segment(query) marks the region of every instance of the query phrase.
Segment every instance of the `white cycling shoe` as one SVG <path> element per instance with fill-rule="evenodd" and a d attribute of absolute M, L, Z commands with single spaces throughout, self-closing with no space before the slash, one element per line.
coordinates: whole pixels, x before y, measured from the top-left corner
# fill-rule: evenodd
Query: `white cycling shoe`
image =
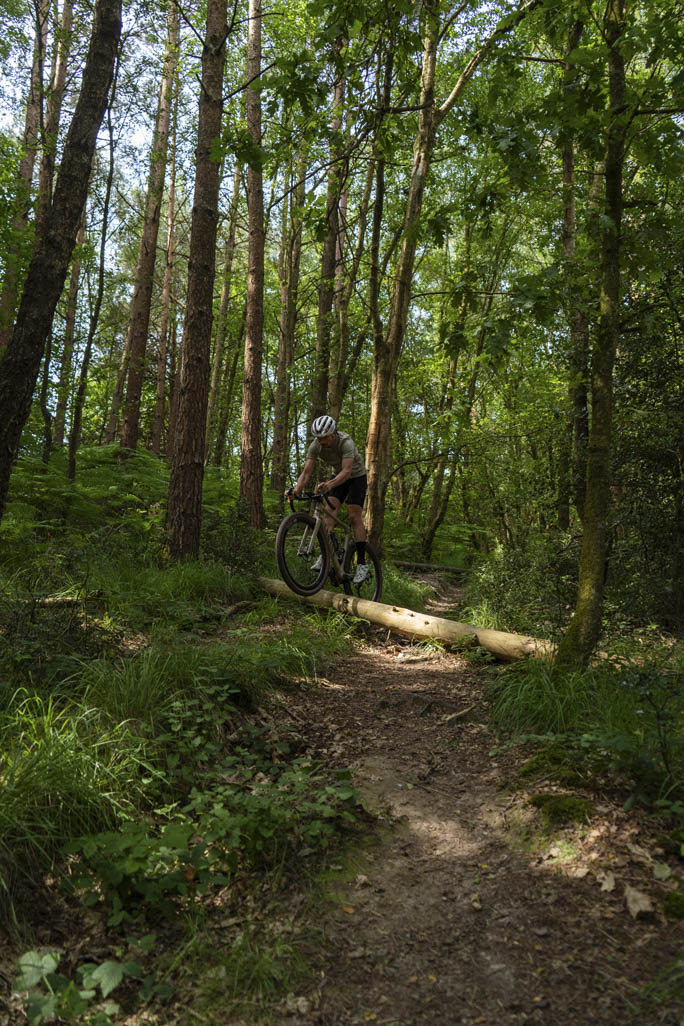
<path fill-rule="evenodd" d="M 320 554 L 316 561 L 311 565 L 310 570 L 314 572 L 319 572 L 322 568 L 323 564 L 323 560 Z"/>
<path fill-rule="evenodd" d="M 354 576 L 352 583 L 355 585 L 361 585 L 366 580 L 369 575 L 370 570 L 368 564 L 358 564 Z"/>

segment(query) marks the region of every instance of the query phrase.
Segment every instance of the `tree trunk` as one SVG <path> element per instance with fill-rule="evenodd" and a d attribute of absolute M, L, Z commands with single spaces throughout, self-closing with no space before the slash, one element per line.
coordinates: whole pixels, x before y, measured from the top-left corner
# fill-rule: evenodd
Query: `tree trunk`
<path fill-rule="evenodd" d="M 286 484 L 288 452 L 288 431 L 290 400 L 290 376 L 294 353 L 294 339 L 296 324 L 302 238 L 301 214 L 305 198 L 305 159 L 302 155 L 296 169 L 297 183 L 291 193 L 289 208 L 289 224 L 284 224 L 279 268 L 281 305 L 275 392 L 272 464 L 270 487 L 282 497 Z"/>
<path fill-rule="evenodd" d="M 414 145 L 414 159 L 404 220 L 403 236 L 396 272 L 387 332 L 381 339 L 376 332 L 373 360 L 371 392 L 371 409 L 366 448 L 368 472 L 368 491 L 366 521 L 370 541 L 379 553 L 383 551 L 384 508 L 391 467 L 391 409 L 392 387 L 406 331 L 413 269 L 425 184 L 433 149 L 437 122 L 434 100 L 434 86 L 436 59 L 439 37 L 439 23 L 436 0 L 424 3 L 426 22 L 425 29 L 418 132 Z"/>
<path fill-rule="evenodd" d="M 312 394 L 311 419 L 327 412 L 329 382 L 330 346 L 332 329 L 336 263 L 339 229 L 339 203 L 343 176 L 340 164 L 340 142 L 333 142 L 330 149 L 330 162 L 326 202 L 326 232 L 322 248 L 320 283 L 318 293 L 318 310 L 316 324 L 316 361 Z M 331 132 L 338 139 L 342 125 L 342 109 L 345 93 L 344 77 L 340 76 L 335 83 L 333 95 Z M 341 53 L 345 41 L 339 38 L 335 46 L 337 53 Z"/>
<path fill-rule="evenodd" d="M 216 419 L 216 408 L 220 403 L 220 384 L 223 376 L 225 357 L 226 319 L 231 296 L 233 263 L 234 259 L 241 174 L 241 165 L 237 162 L 234 171 L 233 191 L 229 222 L 228 235 L 226 242 L 219 315 L 216 322 L 212 371 L 208 404 L 206 452 L 208 457 Z"/>
<path fill-rule="evenodd" d="M 159 346 L 157 361 L 157 381 L 154 418 L 151 444 L 152 452 L 157 456 L 161 455 L 164 427 L 167 384 L 167 368 L 169 344 L 169 326 L 172 308 L 175 301 L 172 297 L 173 278 L 175 261 L 175 191 L 176 169 L 177 97 L 177 66 L 176 70 L 176 91 L 173 127 L 171 131 L 171 138 L 169 158 L 169 177 L 167 211 L 167 242 L 161 301 L 161 312 Z"/>
<path fill-rule="evenodd" d="M 167 40 L 150 161 L 150 169 L 143 227 L 139 246 L 134 289 L 129 318 L 128 335 L 128 357 L 127 380 L 122 422 L 121 449 L 132 451 L 136 449 L 139 435 L 140 408 L 156 256 L 157 243 L 166 167 L 171 109 L 171 98 L 178 54 L 179 28 L 179 11 L 176 3 L 170 3 L 168 10 Z"/>
<path fill-rule="evenodd" d="M 11 336 L 25 254 L 24 242 L 29 215 L 31 191 L 42 114 L 43 72 L 48 33 L 50 6 L 49 0 L 42 0 L 35 7 L 36 18 L 32 68 L 26 108 L 22 155 L 19 166 L 17 194 L 15 200 L 17 210 L 13 219 L 9 250 L 5 262 L 5 273 L 0 302 L 0 354 Z"/>
<path fill-rule="evenodd" d="M 583 409 L 586 416 L 586 321 L 575 273 L 576 221 L 574 135 L 572 127 L 567 126 L 561 137 L 561 151 L 564 201 L 563 206 L 562 243 L 567 295 L 567 314 L 570 330 L 570 430 L 561 430 L 558 482 L 558 525 L 561 530 L 568 530 L 570 523 L 570 504 L 572 492 L 573 464 L 573 449 L 579 457 L 579 449 L 573 445 L 573 440 L 580 442 L 578 431 Z M 571 101 L 575 88 L 576 67 L 566 59 L 563 88 L 564 98 Z M 569 57 L 579 44 L 584 26 L 578 19 L 570 28 L 566 53 Z M 574 122 L 566 111 L 565 120 L 567 125 L 572 126 Z M 575 487 L 575 496 L 579 494 Z"/>
<path fill-rule="evenodd" d="M 203 47 L 196 156 L 195 184 L 191 227 L 187 301 L 181 352 L 173 451 L 166 519 L 170 555 L 174 560 L 198 556 L 200 545 L 205 438 L 210 366 L 210 353 L 220 173 L 220 165 L 211 154 L 215 141 L 220 138 L 223 106 L 223 82 L 227 29 L 227 0 L 210 0 L 207 10 L 206 34 Z"/>
<path fill-rule="evenodd" d="M 39 173 L 36 221 L 36 234 L 42 234 L 44 223 L 51 204 L 54 179 L 55 157 L 56 153 L 62 104 L 66 82 L 67 59 L 70 45 L 73 16 L 72 0 L 64 0 L 61 23 L 56 29 L 55 34 L 56 38 L 47 107 L 42 134 L 42 154 Z"/>
<path fill-rule="evenodd" d="M 88 375 L 93 345 L 98 325 L 105 287 L 106 250 L 109 229 L 109 211 L 114 175 L 114 132 L 111 114 L 111 106 L 114 102 L 119 66 L 118 60 L 114 73 L 108 117 L 109 149 L 109 164 L 103 205 L 99 252 L 98 281 L 95 299 L 89 322 L 89 328 L 80 368 L 78 385 L 74 399 L 72 425 L 69 438 L 67 475 L 69 480 L 74 481 L 76 476 L 76 460 L 81 438 L 83 409 L 84 409 Z"/>
<path fill-rule="evenodd" d="M 83 218 L 76 240 L 76 254 L 72 262 L 67 300 L 64 337 L 63 341 L 54 420 L 52 446 L 55 451 L 64 445 L 67 406 L 68 406 L 75 339 L 75 330 L 81 262 L 80 250 L 85 239 L 85 222 Z"/>
<path fill-rule="evenodd" d="M 620 48 L 624 29 L 623 0 L 608 0 L 605 21 L 605 34 L 608 45 L 609 115 L 606 150 L 605 177 L 605 201 L 602 238 L 600 311 L 592 357 L 592 418 L 588 452 L 585 502 L 577 602 L 573 617 L 559 648 L 557 662 L 560 667 L 586 667 L 600 635 L 608 525 L 612 418 L 612 375 L 620 328 L 620 238 L 623 202 L 623 170 L 625 155 L 625 138 L 628 121 L 625 111 L 625 62 Z"/>
<path fill-rule="evenodd" d="M 79 96 L 65 143 L 53 202 L 48 215 L 44 235 L 36 241 L 13 333 L 0 362 L 0 409 L 4 410 L 0 430 L 0 518 L 4 512 L 13 464 L 18 454 L 22 430 L 27 419 L 46 342 L 64 284 L 86 200 L 90 172 L 97 135 L 106 106 L 121 29 L 121 0 L 96 0 L 94 22 Z"/>
<path fill-rule="evenodd" d="M 263 468 L 261 442 L 261 386 L 263 326 L 264 264 L 264 245 L 263 179 L 260 168 L 250 165 L 248 169 L 247 195 L 249 231 L 247 297 L 244 361 L 242 427 L 242 452 L 240 470 L 240 495 L 246 507 L 249 526 L 260 529 L 264 522 L 263 499 Z M 247 69 L 250 82 L 261 72 L 261 0 L 250 0 Z M 250 86 L 247 90 L 247 123 L 253 147 L 257 150 L 261 147 L 261 108 L 259 92 Z"/>
<path fill-rule="evenodd" d="M 345 394 L 362 349 L 357 344 L 350 354 L 349 347 L 350 338 L 348 313 L 366 241 L 366 224 L 375 173 L 375 163 L 371 159 L 368 164 L 365 186 L 358 212 L 358 231 L 355 249 L 346 278 L 342 273 L 343 264 L 341 252 L 338 258 L 338 286 L 336 291 L 334 340 L 331 352 L 329 383 L 328 412 L 335 420 L 339 419 Z"/>

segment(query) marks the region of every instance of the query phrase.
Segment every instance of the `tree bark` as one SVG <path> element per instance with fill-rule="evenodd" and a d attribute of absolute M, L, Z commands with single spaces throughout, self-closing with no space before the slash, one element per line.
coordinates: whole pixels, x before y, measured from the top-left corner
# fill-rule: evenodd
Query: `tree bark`
<path fill-rule="evenodd" d="M 210 354 L 220 173 L 220 164 L 212 155 L 212 148 L 221 133 L 223 102 L 223 82 L 227 29 L 227 0 L 210 0 L 207 10 L 206 34 L 203 47 L 199 105 L 195 182 L 190 243 L 187 302 L 181 353 L 173 453 L 168 496 L 166 522 L 170 555 L 175 560 L 198 557 L 200 545 L 205 438 L 210 366 Z"/>
<path fill-rule="evenodd" d="M 15 202 L 17 209 L 13 219 L 9 250 L 5 262 L 5 274 L 0 301 L 0 354 L 7 344 L 11 335 L 25 253 L 24 239 L 28 223 L 31 191 L 36 156 L 38 148 L 42 109 L 44 59 L 47 46 L 50 6 L 49 0 L 43 0 L 35 6 L 36 20 L 31 76 L 26 108 L 22 150 L 18 174 L 18 188 Z"/>
<path fill-rule="evenodd" d="M 12 468 L 18 454 L 22 430 L 27 419 L 46 342 L 64 284 L 86 200 L 90 172 L 97 135 L 105 111 L 121 29 L 121 0 L 96 0 L 94 22 L 79 97 L 66 139 L 54 196 L 47 218 L 44 235 L 36 241 L 13 333 L 0 362 L 0 409 L 4 410 L 0 428 L 0 518 L 4 512 Z"/>
<path fill-rule="evenodd" d="M 561 667 L 586 667 L 600 635 L 607 546 L 613 400 L 612 395 L 612 375 L 620 328 L 620 239 L 623 203 L 623 170 L 625 155 L 625 139 L 628 121 L 625 110 L 625 63 L 621 48 L 624 25 L 623 0 L 608 0 L 605 21 L 605 35 L 608 49 L 609 117 L 606 145 L 605 180 L 605 198 L 602 241 L 600 311 L 592 357 L 592 418 L 588 452 L 585 502 L 577 602 L 571 622 L 559 646 L 557 664 Z"/>
<path fill-rule="evenodd" d="M 76 240 L 76 254 L 72 262 L 66 308 L 65 327 L 62 349 L 53 430 L 52 446 L 54 450 L 60 449 L 64 444 L 66 417 L 71 381 L 79 284 L 81 265 L 80 248 L 83 244 L 85 236 L 85 222 L 83 218 Z"/>
<path fill-rule="evenodd" d="M 249 229 L 247 299 L 243 380 L 242 445 L 240 472 L 240 495 L 246 507 L 249 526 L 259 529 L 264 525 L 263 495 L 263 469 L 261 433 L 261 385 L 263 330 L 264 258 L 265 239 L 264 234 L 263 185 L 261 169 L 250 164 L 248 168 L 247 196 Z M 261 0 L 250 0 L 247 68 L 249 81 L 254 79 L 261 73 Z M 257 150 L 261 147 L 261 107 L 259 92 L 250 86 L 247 90 L 247 123 L 253 147 Z"/>
<path fill-rule="evenodd" d="M 439 41 L 438 3 L 434 0 L 424 3 L 425 27 L 418 132 L 414 145 L 414 158 L 404 220 L 402 243 L 396 271 L 387 332 L 382 338 L 376 333 L 373 359 L 371 393 L 371 409 L 366 448 L 368 472 L 368 491 L 366 521 L 370 543 L 382 553 L 385 501 L 391 467 L 391 412 L 392 386 L 405 336 L 413 270 L 425 184 L 433 150 L 437 121 L 434 103 L 434 89 L 436 58 Z"/>
<path fill-rule="evenodd" d="M 275 396 L 271 478 L 270 487 L 282 497 L 286 484 L 288 449 L 288 431 L 290 400 L 290 375 L 293 362 L 302 241 L 301 213 L 305 198 L 305 159 L 302 155 L 295 170 L 298 182 L 292 191 L 289 207 L 289 217 L 283 227 L 279 268 L 280 288 L 280 316 Z"/>
<path fill-rule="evenodd" d="M 168 8 L 167 40 L 153 141 L 150 157 L 150 169 L 143 227 L 139 245 L 135 282 L 128 327 L 128 361 L 126 391 L 123 412 L 121 438 L 121 449 L 132 451 L 136 449 L 139 435 L 140 408 L 156 257 L 158 234 L 166 168 L 171 110 L 171 99 L 178 53 L 179 27 L 179 9 L 173 1 Z"/>
<path fill-rule="evenodd" d="M 240 185 L 242 169 L 237 162 L 234 170 L 233 191 L 229 219 L 228 236 L 226 242 L 219 313 L 215 327 L 214 352 L 208 406 L 206 451 L 208 456 L 211 447 L 212 433 L 215 433 L 216 409 L 220 402 L 220 386 L 223 375 L 225 359 L 226 321 L 231 295 L 233 265 L 236 242 L 236 235 Z"/>
<path fill-rule="evenodd" d="M 72 0 L 64 0 L 60 26 L 56 26 L 53 64 L 42 136 L 42 154 L 39 173 L 36 221 L 36 234 L 41 235 L 51 201 L 54 181 L 55 160 L 62 104 L 66 83 L 66 68 L 71 38 L 73 15 Z"/>
<path fill-rule="evenodd" d="M 173 280 L 175 261 L 175 193 L 176 171 L 177 96 L 176 89 L 174 121 L 171 133 L 169 160 L 169 178 L 167 208 L 167 241 L 161 301 L 161 314 L 157 363 L 157 381 L 154 418 L 151 444 L 152 452 L 157 456 L 161 455 L 164 427 L 167 385 L 167 368 L 169 345 L 169 325 L 172 315 L 172 305 L 175 312 L 175 301 L 172 296 Z M 178 70 L 176 65 L 176 87 Z"/>
<path fill-rule="evenodd" d="M 113 123 L 111 116 L 111 105 L 114 101 L 119 65 L 118 60 L 115 69 L 111 93 L 110 110 L 108 114 L 109 154 L 109 165 L 102 211 L 97 288 L 89 323 L 88 333 L 81 361 L 77 390 L 74 399 L 72 424 L 69 438 L 67 475 L 69 480 L 74 481 L 76 476 L 76 461 L 81 439 L 83 413 L 91 355 L 98 324 L 105 288 L 106 249 L 109 230 L 109 212 L 114 175 L 114 154 L 115 148 Z"/>
<path fill-rule="evenodd" d="M 323 243 L 316 326 L 316 360 L 312 393 L 311 419 L 327 412 L 328 399 L 331 332 L 333 325 L 333 305 L 335 290 L 335 276 L 339 229 L 339 205 L 343 175 L 340 165 L 341 145 L 335 142 L 331 145 L 326 202 L 326 231 Z M 335 137 L 339 137 L 342 125 L 342 109 L 345 93 L 345 78 L 340 75 L 336 80 L 333 93 L 331 130 Z M 334 47 L 338 54 L 344 49 L 344 39 L 338 39 Z"/>

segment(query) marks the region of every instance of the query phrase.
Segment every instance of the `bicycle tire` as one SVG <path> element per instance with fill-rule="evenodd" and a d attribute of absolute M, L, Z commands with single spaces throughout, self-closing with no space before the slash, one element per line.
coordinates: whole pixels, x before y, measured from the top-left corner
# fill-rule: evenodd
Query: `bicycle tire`
<path fill-rule="evenodd" d="M 285 582 L 295 593 L 305 596 L 313 595 L 321 589 L 327 577 L 329 566 L 329 555 L 327 547 L 321 535 L 322 527 L 320 527 L 311 547 L 311 537 L 317 522 L 309 513 L 295 512 L 285 518 L 279 526 L 275 543 L 276 557 L 279 570 Z M 321 568 L 315 571 L 311 567 L 321 557 Z"/>
<path fill-rule="evenodd" d="M 344 590 L 346 594 L 373 601 L 380 601 L 382 593 L 382 568 L 381 563 L 377 555 L 370 545 L 366 544 L 366 562 L 370 570 L 369 575 L 361 585 L 353 585 L 351 577 L 355 573 L 357 562 L 355 549 L 347 553 L 344 569 L 345 571 Z"/>

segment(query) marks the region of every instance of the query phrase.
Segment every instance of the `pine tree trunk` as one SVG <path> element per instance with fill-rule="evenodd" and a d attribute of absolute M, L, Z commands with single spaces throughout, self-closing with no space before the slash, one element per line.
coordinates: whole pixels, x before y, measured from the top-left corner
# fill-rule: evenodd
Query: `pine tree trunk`
<path fill-rule="evenodd" d="M 76 475 L 76 459 L 81 440 L 83 414 L 90 363 L 105 289 L 106 248 L 109 231 L 109 213 L 114 174 L 114 132 L 111 114 L 111 106 L 114 101 L 119 65 L 117 60 L 114 73 L 108 117 L 109 149 L 109 164 L 102 213 L 102 221 L 100 237 L 98 276 L 95 298 L 89 322 L 88 333 L 80 366 L 78 385 L 74 399 L 71 431 L 69 436 L 67 477 L 74 482 Z"/>
<path fill-rule="evenodd" d="M 67 59 L 70 45 L 73 16 L 72 0 L 64 0 L 61 22 L 55 33 L 56 39 L 47 108 L 43 126 L 42 153 L 39 173 L 36 221 L 36 233 L 41 234 L 51 204 L 54 179 L 55 158 L 62 104 L 66 83 Z"/>
<path fill-rule="evenodd" d="M 36 156 L 39 144 L 39 136 L 42 114 L 43 76 L 44 62 L 47 45 L 50 8 L 49 0 L 41 0 L 35 7 L 36 22 L 31 76 L 26 108 L 21 160 L 19 165 L 17 194 L 15 200 L 17 210 L 13 218 L 9 249 L 5 261 L 5 273 L 0 301 L 0 353 L 4 349 L 11 335 L 18 296 L 24 257 L 24 238 L 28 224 L 32 183 Z"/>
<path fill-rule="evenodd" d="M 166 519 L 170 556 L 175 559 L 198 557 L 200 545 L 205 438 L 210 366 L 210 351 L 220 175 L 220 164 L 212 157 L 212 149 L 221 132 L 223 104 L 223 78 L 227 33 L 226 0 L 210 0 L 207 10 L 206 34 L 203 47 L 196 157 L 196 164 L 188 272 L 188 289 L 175 413 L 174 440 Z"/>
<path fill-rule="evenodd" d="M 264 232 L 263 183 L 261 170 L 250 165 L 248 169 L 247 194 L 249 230 L 247 296 L 243 382 L 242 435 L 240 475 L 240 494 L 245 506 L 249 525 L 258 529 L 263 526 L 263 471 L 261 429 L 261 385 L 263 330 L 264 262 Z M 261 0 L 250 0 L 247 68 L 249 81 L 256 78 L 261 72 Z M 259 92 L 251 87 L 247 89 L 247 123 L 253 147 L 261 147 L 261 108 Z"/>
<path fill-rule="evenodd" d="M 176 98 L 173 129 L 172 127 L 169 160 L 169 177 L 167 211 L 167 241 L 161 301 L 160 339 L 157 360 L 157 381 L 154 418 L 151 444 L 152 452 L 157 456 L 161 455 L 165 413 L 165 402 L 167 386 L 167 361 L 169 345 L 169 328 L 172 306 L 172 289 L 175 260 L 175 192 L 176 168 L 177 96 Z"/>
<path fill-rule="evenodd" d="M 279 267 L 280 285 L 280 326 L 277 359 L 271 477 L 270 488 L 277 492 L 281 498 L 286 485 L 288 448 L 288 430 L 290 403 L 290 376 L 294 353 L 294 339 L 296 323 L 302 237 L 301 214 L 305 197 L 305 160 L 302 156 L 296 169 L 297 183 L 291 193 L 289 207 L 289 219 L 283 225 L 281 252 Z"/>
<path fill-rule="evenodd" d="M 0 364 L 0 409 L 4 410 L 0 428 L 0 518 L 5 508 L 12 466 L 18 454 L 22 430 L 28 417 L 38 373 L 55 312 L 66 278 L 86 200 L 90 172 L 98 131 L 105 111 L 121 29 L 121 0 L 97 0 L 94 11 L 94 22 L 79 96 L 65 143 L 54 196 L 43 236 L 36 241 L 14 329 Z"/>
<path fill-rule="evenodd" d="M 121 449 L 132 451 L 136 449 L 139 435 L 140 409 L 156 257 L 157 242 L 166 168 L 171 109 L 171 97 L 178 55 L 179 25 L 179 12 L 176 3 L 170 3 L 168 10 L 167 42 L 159 96 L 154 136 L 150 158 L 150 167 L 144 221 L 139 247 L 134 288 L 128 327 L 128 367 L 121 436 Z"/>
<path fill-rule="evenodd" d="M 217 319 L 215 330 L 214 352 L 208 406 L 206 451 L 208 456 L 211 446 L 212 436 L 215 432 L 216 408 L 221 403 L 220 384 L 223 376 L 225 360 L 226 320 L 231 296 L 233 264 L 235 252 L 239 194 L 242 170 L 240 163 L 236 163 L 234 172 L 233 189 L 228 235 L 226 242 L 219 315 Z"/>
<path fill-rule="evenodd" d="M 53 430 L 52 446 L 54 450 L 60 449 L 64 444 L 67 406 L 68 406 L 75 339 L 75 330 L 81 261 L 80 252 L 85 236 L 85 223 L 82 219 L 76 242 L 77 252 L 72 262 L 67 300 L 64 337 L 61 358 Z"/>

